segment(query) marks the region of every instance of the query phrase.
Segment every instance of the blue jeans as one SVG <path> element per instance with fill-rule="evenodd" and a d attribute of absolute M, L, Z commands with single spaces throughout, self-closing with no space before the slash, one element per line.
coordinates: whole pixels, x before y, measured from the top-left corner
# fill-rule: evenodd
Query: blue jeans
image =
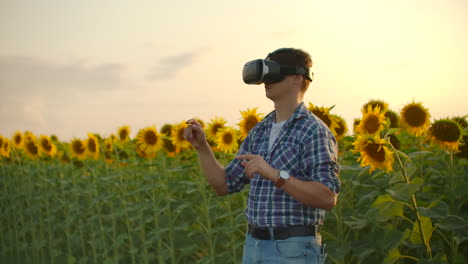
<path fill-rule="evenodd" d="M 325 261 L 326 253 L 322 252 L 321 241 L 321 237 L 310 236 L 304 237 L 293 237 L 283 240 L 260 240 L 253 238 L 250 234 L 246 234 L 246 241 L 244 247 L 243 264 L 256 264 L 260 263 L 271 264 L 278 264 L 282 263 L 287 264 L 323 264 Z"/>

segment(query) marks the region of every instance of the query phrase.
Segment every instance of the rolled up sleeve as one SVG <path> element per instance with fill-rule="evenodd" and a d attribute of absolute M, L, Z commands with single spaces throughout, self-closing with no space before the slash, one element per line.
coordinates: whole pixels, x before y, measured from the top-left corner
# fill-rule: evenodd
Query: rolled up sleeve
<path fill-rule="evenodd" d="M 336 139 L 328 128 L 318 127 L 307 140 L 304 146 L 303 158 L 309 180 L 319 182 L 330 188 L 335 193 L 339 193 L 341 188 L 341 183 L 339 179 L 340 166 L 337 161 L 337 155 L 338 151 Z"/>
<path fill-rule="evenodd" d="M 227 185 L 229 193 L 240 192 L 246 185 L 250 183 L 250 180 L 245 173 L 245 170 L 241 163 L 241 161 L 235 158 L 225 167 Z M 245 154 L 249 154 L 248 147 L 250 140 L 248 136 L 241 145 L 238 152 L 236 156 Z"/>

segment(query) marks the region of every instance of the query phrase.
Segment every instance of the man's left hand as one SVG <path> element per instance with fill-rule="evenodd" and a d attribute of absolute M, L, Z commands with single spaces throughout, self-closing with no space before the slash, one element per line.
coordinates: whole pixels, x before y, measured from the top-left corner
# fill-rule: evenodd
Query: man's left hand
<path fill-rule="evenodd" d="M 253 178 L 255 173 L 259 173 L 262 177 L 268 180 L 275 182 L 278 178 L 278 171 L 270 166 L 260 155 L 250 154 L 243 154 L 245 155 L 240 155 L 235 158 L 242 160 L 241 164 L 245 167 L 245 171 L 248 177 L 251 179 Z"/>

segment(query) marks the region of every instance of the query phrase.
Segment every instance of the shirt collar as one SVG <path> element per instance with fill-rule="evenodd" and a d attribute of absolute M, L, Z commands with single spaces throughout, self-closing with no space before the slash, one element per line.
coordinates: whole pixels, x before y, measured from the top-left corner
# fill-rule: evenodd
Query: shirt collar
<path fill-rule="evenodd" d="M 290 120 L 294 120 L 302 118 L 308 115 L 310 111 L 306 108 L 303 102 L 296 108 L 296 109 L 292 116 L 289 118 L 287 124 Z M 276 111 L 274 110 L 265 117 L 265 120 L 271 120 L 273 123 L 275 119 L 275 115 Z"/>

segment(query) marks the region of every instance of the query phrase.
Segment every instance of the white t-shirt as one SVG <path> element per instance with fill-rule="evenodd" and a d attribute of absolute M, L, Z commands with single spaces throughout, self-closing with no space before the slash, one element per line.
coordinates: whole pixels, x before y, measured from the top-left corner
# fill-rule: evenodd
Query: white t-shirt
<path fill-rule="evenodd" d="M 269 140 L 268 151 L 270 151 L 275 141 L 278 137 L 281 130 L 283 126 L 286 122 L 286 120 L 278 123 L 273 123 L 271 131 Z"/>

